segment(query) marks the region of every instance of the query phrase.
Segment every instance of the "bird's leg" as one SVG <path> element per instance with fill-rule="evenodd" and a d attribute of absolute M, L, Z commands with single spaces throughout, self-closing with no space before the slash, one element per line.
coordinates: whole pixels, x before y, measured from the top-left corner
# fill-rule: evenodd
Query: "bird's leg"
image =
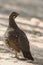
<path fill-rule="evenodd" d="M 17 53 L 15 51 L 15 58 L 17 58 Z"/>
<path fill-rule="evenodd" d="M 18 53 L 16 51 L 16 53 L 15 57 L 19 60 L 26 60 L 23 55 L 22 52 Z"/>

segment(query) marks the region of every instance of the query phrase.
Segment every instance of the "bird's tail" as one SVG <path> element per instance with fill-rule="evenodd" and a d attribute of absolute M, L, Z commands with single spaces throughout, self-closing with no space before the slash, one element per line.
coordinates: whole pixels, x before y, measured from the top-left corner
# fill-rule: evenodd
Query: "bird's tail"
<path fill-rule="evenodd" d="M 27 52 L 23 52 L 24 57 L 30 60 L 34 61 L 34 60 L 30 52 L 31 51 Z"/>

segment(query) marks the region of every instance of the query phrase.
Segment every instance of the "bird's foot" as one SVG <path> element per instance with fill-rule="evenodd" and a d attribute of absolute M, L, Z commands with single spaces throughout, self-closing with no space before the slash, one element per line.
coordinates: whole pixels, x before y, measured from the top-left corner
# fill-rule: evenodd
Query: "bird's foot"
<path fill-rule="evenodd" d="M 21 56 L 19 56 L 15 57 L 19 60 L 23 60 L 21 61 L 26 60 L 27 60 L 27 59 Z"/>
<path fill-rule="evenodd" d="M 26 60 L 26 58 L 22 55 L 24 54 L 19 53 L 15 53 L 14 57 L 12 58 L 17 58 L 19 60 Z"/>
<path fill-rule="evenodd" d="M 21 52 L 19 53 L 15 53 L 14 59 L 15 58 L 17 58 L 19 60 L 27 60 L 23 55 Z"/>

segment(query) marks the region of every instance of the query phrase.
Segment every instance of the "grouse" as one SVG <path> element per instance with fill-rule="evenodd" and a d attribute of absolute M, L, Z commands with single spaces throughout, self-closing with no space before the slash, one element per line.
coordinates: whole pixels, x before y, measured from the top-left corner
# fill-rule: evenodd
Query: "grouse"
<path fill-rule="evenodd" d="M 5 38 L 6 44 L 7 46 L 13 50 L 17 51 L 16 52 L 16 57 L 18 52 L 19 54 L 20 50 L 22 52 L 24 57 L 28 59 L 33 61 L 34 59 L 31 54 L 30 49 L 29 42 L 26 35 L 17 25 L 14 19 L 19 15 L 18 13 L 14 12 L 12 12 L 9 17 L 9 25 L 7 31 L 5 35 L 6 39 Z"/>

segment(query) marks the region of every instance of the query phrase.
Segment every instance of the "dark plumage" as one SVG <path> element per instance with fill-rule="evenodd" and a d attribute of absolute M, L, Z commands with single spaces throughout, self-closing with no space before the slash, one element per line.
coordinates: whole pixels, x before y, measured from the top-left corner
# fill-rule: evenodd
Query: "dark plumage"
<path fill-rule="evenodd" d="M 20 29 L 19 28 L 16 24 L 14 20 L 17 16 L 19 14 L 15 12 L 12 12 L 10 16 L 9 17 L 9 26 L 5 35 L 6 39 L 7 40 L 5 40 L 7 45 L 9 45 L 7 46 L 13 49 L 11 50 L 15 50 L 18 54 L 18 52 L 22 51 L 24 57 L 30 60 L 34 60 L 31 54 L 30 49 L 29 42 L 24 32 Z M 7 33 L 7 37 L 6 35 Z"/>

